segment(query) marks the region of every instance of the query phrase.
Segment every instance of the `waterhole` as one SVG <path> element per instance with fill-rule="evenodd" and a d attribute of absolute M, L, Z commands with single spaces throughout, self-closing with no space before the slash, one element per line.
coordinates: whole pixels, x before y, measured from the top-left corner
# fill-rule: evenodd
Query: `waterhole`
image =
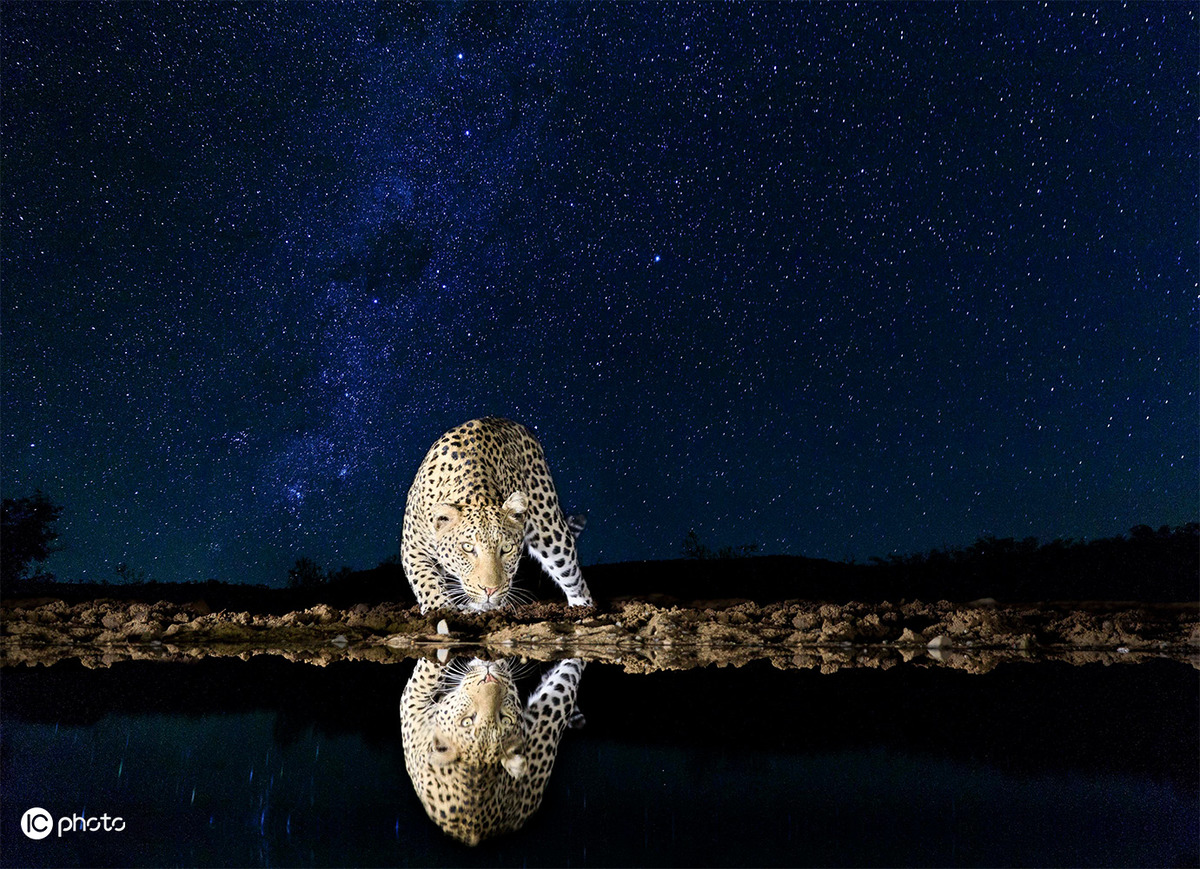
<path fill-rule="evenodd" d="M 475 866 L 1195 865 L 1200 814 L 1200 681 L 1190 664 L 1155 657 L 1087 663 L 1007 661 L 977 673 L 928 658 L 882 667 L 780 669 L 767 661 L 642 674 L 583 659 L 494 663 L 515 685 L 527 715 L 540 688 L 560 699 L 545 705 L 550 741 L 525 745 L 525 784 L 535 781 L 537 807 L 512 828 L 466 842 L 424 806 L 410 766 L 427 762 L 425 755 L 407 758 L 400 703 L 407 684 L 422 674 L 438 680 L 437 699 L 449 697 L 471 658 L 432 655 L 390 663 L 335 661 L 321 667 L 268 656 L 176 662 L 128 661 L 97 670 L 74 660 L 4 668 L 2 751 L 4 864 L 28 866 L 398 865 Z M 46 810 L 56 829 L 41 840 L 20 834 L 23 814 L 33 806 Z M 514 797 L 501 772 L 499 796 L 461 795 L 453 815 Z M 60 829 L 63 819 L 122 818 L 123 829 Z"/>

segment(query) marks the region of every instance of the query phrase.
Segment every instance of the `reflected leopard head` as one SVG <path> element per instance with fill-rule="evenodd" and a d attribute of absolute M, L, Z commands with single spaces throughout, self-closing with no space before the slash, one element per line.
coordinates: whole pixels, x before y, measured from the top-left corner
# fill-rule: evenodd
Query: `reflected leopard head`
<path fill-rule="evenodd" d="M 432 711 L 432 737 L 426 761 L 433 767 L 444 770 L 456 764 L 473 767 L 499 765 L 513 778 L 520 779 L 525 772 L 524 743 L 519 696 L 508 661 L 492 662 L 473 659 L 461 669 L 449 671 L 450 689 L 438 702 Z"/>

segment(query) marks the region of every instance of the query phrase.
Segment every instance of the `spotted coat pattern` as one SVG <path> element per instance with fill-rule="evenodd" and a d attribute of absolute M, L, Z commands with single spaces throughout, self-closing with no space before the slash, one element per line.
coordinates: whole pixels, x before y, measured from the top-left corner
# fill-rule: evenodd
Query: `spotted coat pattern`
<path fill-rule="evenodd" d="M 438 609 L 488 610 L 512 601 L 512 581 L 525 547 L 565 593 L 570 605 L 592 605 L 591 595 L 580 571 L 574 535 L 563 515 L 542 447 L 525 425 L 491 417 L 467 422 L 445 433 L 433 444 L 421 464 L 408 494 L 401 539 L 401 565 L 423 612 Z"/>
<path fill-rule="evenodd" d="M 522 708 L 508 661 L 470 661 L 462 671 L 464 658 L 445 665 L 421 658 L 403 692 L 400 707 L 405 765 L 415 790 L 429 817 L 451 836 L 472 846 L 491 836 L 519 829 L 541 804 L 565 726 L 572 720 L 584 661 L 573 659 L 556 662 Z M 487 685 L 490 676 L 494 690 L 490 702 L 480 699 L 481 686 Z"/>

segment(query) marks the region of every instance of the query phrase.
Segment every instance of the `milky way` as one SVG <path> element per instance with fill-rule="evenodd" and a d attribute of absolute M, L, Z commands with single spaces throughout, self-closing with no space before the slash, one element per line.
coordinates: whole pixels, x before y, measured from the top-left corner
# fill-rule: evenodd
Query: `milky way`
<path fill-rule="evenodd" d="M 2 475 L 5 498 L 41 489 L 66 508 L 50 569 L 64 579 L 112 579 L 120 562 L 161 580 L 219 579 L 280 583 L 296 557 L 365 569 L 394 553 L 406 490 L 426 448 L 445 428 L 495 413 L 528 423 L 543 441 L 566 506 L 589 514 L 584 563 L 676 556 L 690 528 L 713 547 L 757 543 L 762 551 L 857 559 L 1000 536 L 1090 538 L 1197 518 L 1197 24 L 1194 4 L 431 5 L 20 4 L 3 6 Z"/>

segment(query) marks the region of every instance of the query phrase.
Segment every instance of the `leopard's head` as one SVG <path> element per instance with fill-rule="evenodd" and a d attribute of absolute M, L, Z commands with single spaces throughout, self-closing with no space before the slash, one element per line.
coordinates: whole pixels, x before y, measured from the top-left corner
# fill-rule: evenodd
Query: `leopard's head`
<path fill-rule="evenodd" d="M 486 661 L 476 658 L 465 664 L 464 669 L 449 672 L 449 690 L 438 701 L 431 712 L 432 735 L 426 760 L 430 767 L 444 773 L 452 772 L 455 766 L 477 768 L 499 765 L 515 780 L 525 774 L 525 740 L 519 695 L 508 661 Z"/>
<path fill-rule="evenodd" d="M 502 605 L 511 595 L 513 578 L 519 565 L 525 531 L 526 495 L 518 491 L 510 495 L 502 505 L 472 505 L 438 504 L 432 512 L 432 528 L 435 552 L 440 565 L 458 584 L 457 589 L 451 584 L 450 594 L 456 606 L 473 611 L 485 611 Z"/>

